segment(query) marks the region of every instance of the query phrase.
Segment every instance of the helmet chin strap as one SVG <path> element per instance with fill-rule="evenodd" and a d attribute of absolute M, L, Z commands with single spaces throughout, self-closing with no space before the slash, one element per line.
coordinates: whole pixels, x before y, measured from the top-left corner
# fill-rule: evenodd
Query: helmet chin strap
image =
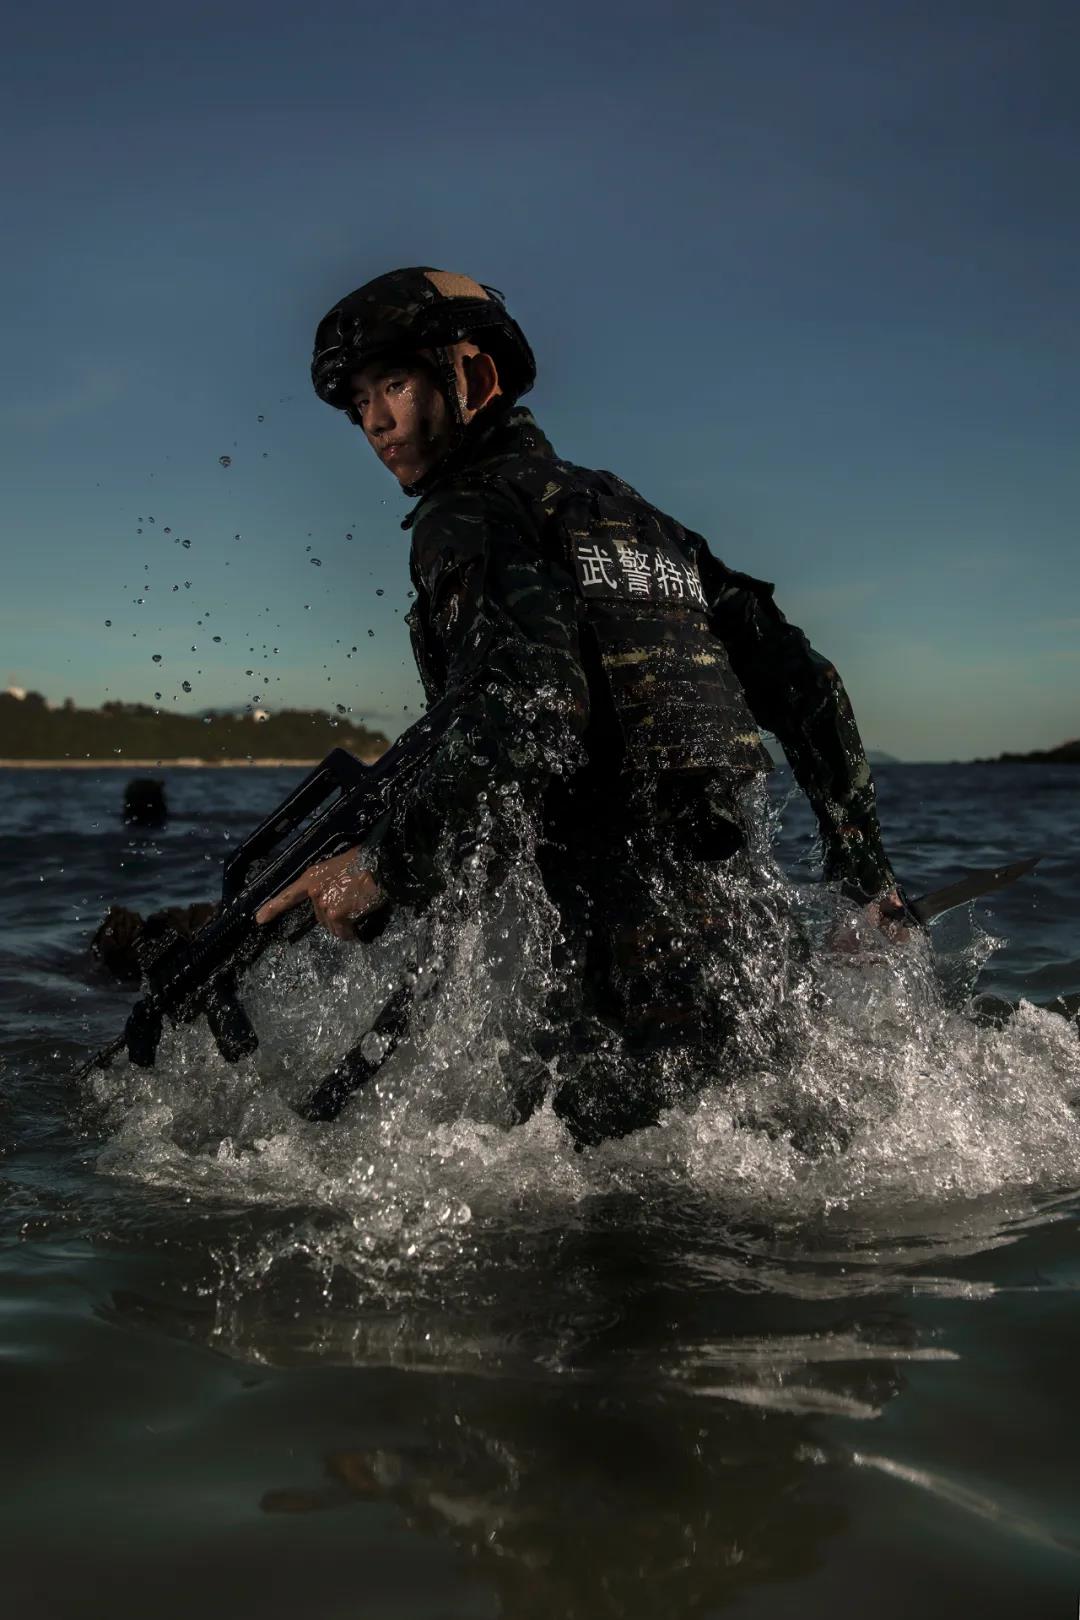
<path fill-rule="evenodd" d="M 404 494 L 412 498 L 420 497 L 442 478 L 468 450 L 471 438 L 479 431 L 501 410 L 511 411 L 515 404 L 515 399 L 498 396 L 470 417 L 466 418 L 453 357 L 449 346 L 429 347 L 416 351 L 431 367 L 438 385 L 446 400 L 453 429 L 447 444 L 435 463 L 417 480 L 401 487 Z"/>
<path fill-rule="evenodd" d="M 457 447 L 467 424 L 458 384 L 458 376 L 452 353 L 448 346 L 440 346 L 433 350 L 436 370 L 455 426 L 455 435 L 450 450 Z"/>
<path fill-rule="evenodd" d="M 404 493 L 411 497 L 422 494 L 444 469 L 448 459 L 456 454 L 463 445 L 468 424 L 464 412 L 458 384 L 458 377 L 452 353 L 447 345 L 419 351 L 422 356 L 432 356 L 431 362 L 440 390 L 445 397 L 453 428 L 449 441 L 436 462 L 414 483 L 402 486 Z"/>

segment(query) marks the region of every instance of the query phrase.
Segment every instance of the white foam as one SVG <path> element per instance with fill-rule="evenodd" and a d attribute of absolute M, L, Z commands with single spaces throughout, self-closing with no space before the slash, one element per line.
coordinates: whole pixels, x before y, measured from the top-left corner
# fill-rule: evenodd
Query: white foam
<path fill-rule="evenodd" d="M 737 1285 L 814 1293 L 871 1292 L 928 1258 L 973 1252 L 1010 1240 L 1010 1222 L 1030 1216 L 1055 1189 L 1080 1185 L 1080 1049 L 1074 1025 L 1025 1003 L 1004 1027 L 986 1026 L 944 999 L 923 939 L 893 946 L 870 930 L 855 953 L 817 952 L 812 972 L 777 977 L 778 920 L 795 893 L 773 871 L 753 895 L 758 929 L 717 972 L 738 977 L 749 1012 L 697 1098 L 666 1112 L 659 1126 L 578 1154 L 548 1105 L 522 1126 L 510 1126 L 499 1057 L 525 1040 L 550 985 L 550 953 L 556 922 L 531 869 L 524 865 L 488 922 L 434 934 L 441 986 L 426 1003 L 424 1024 L 334 1125 L 308 1125 L 291 1108 L 360 1036 L 413 960 L 416 926 L 402 919 L 373 948 L 353 949 L 324 940 L 262 960 L 244 994 L 263 1041 L 256 1058 L 231 1068 L 219 1058 L 203 1025 L 167 1033 L 156 1068 L 142 1072 L 120 1064 L 92 1081 L 110 1124 L 100 1169 L 197 1196 L 331 1212 L 335 1219 L 308 1243 L 338 1264 L 431 1263 L 463 1252 L 464 1233 L 477 1227 L 560 1225 L 588 1203 L 619 1195 L 661 1211 L 665 1198 L 708 1210 L 734 1230 L 749 1217 L 769 1224 L 757 1250 L 740 1238 L 685 1261 Z M 816 1151 L 783 1123 L 805 1117 L 842 1127 L 843 1151 Z M 771 1057 L 754 1009 L 787 1019 L 797 1039 L 787 1059 Z M 921 1279 L 923 1292 L 953 1287 L 948 1276 Z M 821 914 L 821 893 L 794 897 Z M 816 1264 L 801 1259 L 812 1230 Z"/>

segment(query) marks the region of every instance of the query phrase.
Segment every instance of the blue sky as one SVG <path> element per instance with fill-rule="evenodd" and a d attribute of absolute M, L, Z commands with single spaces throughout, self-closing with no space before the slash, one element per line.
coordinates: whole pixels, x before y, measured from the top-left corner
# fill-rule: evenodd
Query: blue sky
<path fill-rule="evenodd" d="M 315 322 L 338 297 L 379 271 L 410 262 L 463 270 L 502 288 L 537 351 L 541 379 L 529 401 L 562 455 L 615 470 L 708 537 L 729 564 L 776 581 L 780 605 L 842 669 L 867 743 L 916 760 L 1049 745 L 1080 732 L 1080 594 L 1076 589 L 1078 501 L 1080 28 L 1073 3 L 924 4 L 754 0 L 730 4 L 414 4 L 373 10 L 357 3 L 79 6 L 44 2 L 10 17 L 0 78 L 6 232 L 0 295 L 8 326 L 0 399 L 5 589 L 0 597 L 0 679 L 97 704 L 107 695 L 172 704 L 341 704 L 396 730 L 418 699 L 402 617 L 408 605 L 406 503 L 354 431 L 314 398 L 307 373 Z"/>

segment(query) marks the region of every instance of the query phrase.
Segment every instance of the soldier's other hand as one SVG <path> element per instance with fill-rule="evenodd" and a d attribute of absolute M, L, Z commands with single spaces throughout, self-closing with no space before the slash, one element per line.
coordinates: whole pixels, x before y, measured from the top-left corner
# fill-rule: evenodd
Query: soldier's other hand
<path fill-rule="evenodd" d="M 863 907 L 862 914 L 871 925 L 878 929 L 892 942 L 903 943 L 910 937 L 910 928 L 906 922 L 907 911 L 898 890 L 893 890 Z M 853 953 L 860 948 L 861 941 L 855 927 L 842 926 L 835 928 L 828 940 L 829 947 L 837 951 Z"/>
<path fill-rule="evenodd" d="M 890 940 L 897 943 L 904 943 L 910 936 L 911 930 L 907 923 L 907 910 L 898 889 L 894 888 L 878 900 L 870 904 L 866 909 L 867 918 Z"/>
<path fill-rule="evenodd" d="M 359 849 L 354 847 L 340 855 L 311 866 L 301 877 L 259 908 L 254 919 L 261 926 L 306 901 L 311 901 L 317 920 L 338 939 L 355 940 L 355 923 L 381 906 L 386 898 L 372 873 L 359 864 Z"/>

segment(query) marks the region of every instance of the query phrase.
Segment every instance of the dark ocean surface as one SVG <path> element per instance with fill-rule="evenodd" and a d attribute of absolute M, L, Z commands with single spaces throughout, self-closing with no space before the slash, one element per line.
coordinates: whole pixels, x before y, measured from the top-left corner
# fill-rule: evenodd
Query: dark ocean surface
<path fill-rule="evenodd" d="M 576 1155 L 549 1110 L 508 1130 L 492 1100 L 497 1066 L 480 1038 L 495 983 L 481 943 L 466 941 L 438 1024 L 333 1126 L 304 1125 L 288 1106 L 362 1028 L 402 960 L 393 936 L 370 952 L 325 941 L 259 967 L 249 1001 L 265 1041 L 257 1062 L 226 1068 L 199 1027 L 169 1035 L 152 1072 L 116 1065 L 81 1093 L 70 1079 L 80 1061 L 118 1032 L 133 996 L 90 965 L 87 942 L 110 901 L 143 909 L 215 897 L 222 858 L 301 774 L 294 770 L 164 770 L 175 818 L 160 834 L 134 834 L 119 822 L 122 771 L 1 771 L 0 1086 L 4 1103 L 0 1298 L 6 1500 L 0 1613 L 13 1617 L 198 1620 L 484 1620 L 816 1616 L 1074 1616 L 1080 1594 L 1080 1040 L 1080 769 L 1065 767 L 882 766 L 876 772 L 889 853 L 911 892 L 938 888 L 965 869 L 1043 853 L 1033 878 L 935 925 L 936 966 L 918 943 L 821 954 L 823 1000 L 796 1075 L 750 1074 L 665 1117 L 663 1128 Z M 761 1096 L 787 1085 L 848 1121 L 847 1149 L 814 1157 L 748 1123 Z M 778 774 L 782 863 L 805 886 L 811 849 L 808 813 Z"/>

